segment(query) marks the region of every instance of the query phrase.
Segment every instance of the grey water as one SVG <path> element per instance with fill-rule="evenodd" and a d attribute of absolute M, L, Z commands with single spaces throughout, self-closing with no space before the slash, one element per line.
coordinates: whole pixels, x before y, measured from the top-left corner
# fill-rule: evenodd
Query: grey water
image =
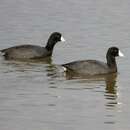
<path fill-rule="evenodd" d="M 57 43 L 54 49 L 54 52 L 50 62 L 30 62 L 8 61 L 4 60 L 2 56 L 0 56 L 0 130 L 83 130 L 87 129 L 98 130 L 130 130 L 130 49 L 130 0 L 121 1 L 123 0 L 42 0 L 0 0 L 0 49 L 23 44 L 31 44 L 45 46 L 45 45 L 50 33 L 57 31 L 62 33 L 67 42 L 63 43 Z M 97 59 L 105 62 L 106 61 L 105 57 L 107 49 L 111 46 L 118 46 L 125 56 L 124 58 L 117 58 L 118 71 L 118 75 L 110 75 L 104 78 L 98 78 L 96 77 L 92 78 L 74 77 L 64 73 L 59 65 L 65 63 L 76 60 L 87 59 Z"/>

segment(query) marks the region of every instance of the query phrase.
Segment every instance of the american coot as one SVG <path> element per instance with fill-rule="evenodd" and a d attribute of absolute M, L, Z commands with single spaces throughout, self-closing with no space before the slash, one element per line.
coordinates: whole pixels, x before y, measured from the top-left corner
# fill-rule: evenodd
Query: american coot
<path fill-rule="evenodd" d="M 55 45 L 58 41 L 62 41 L 63 42 L 65 41 L 61 34 L 62 33 L 56 32 L 55 32 L 51 34 L 45 47 L 43 47 L 35 45 L 23 45 L 11 47 L 6 49 L 0 50 L 1 51 L 3 56 L 7 59 L 32 59 L 45 58 L 52 55 L 53 49 Z"/>
<path fill-rule="evenodd" d="M 122 52 L 121 54 L 121 51 L 116 47 L 113 47 L 109 48 L 106 55 L 107 63 L 101 62 L 102 61 L 92 60 L 88 60 L 76 61 L 61 65 L 64 67 L 64 70 L 69 72 L 72 71 L 70 72 L 75 72 L 79 74 L 91 75 L 95 75 L 106 74 L 113 73 L 117 72 L 117 66 L 115 57 L 118 56 L 124 57 L 122 56 L 124 56 Z"/>

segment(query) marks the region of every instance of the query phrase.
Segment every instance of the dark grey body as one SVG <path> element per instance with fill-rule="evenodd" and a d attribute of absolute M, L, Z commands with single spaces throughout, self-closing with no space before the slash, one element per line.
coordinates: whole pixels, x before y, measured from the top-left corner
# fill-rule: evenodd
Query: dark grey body
<path fill-rule="evenodd" d="M 116 67 L 112 68 L 109 68 L 107 64 L 103 62 L 95 60 L 84 60 L 80 61 L 76 61 L 61 65 L 63 66 L 68 70 L 66 71 L 71 71 L 81 74 L 89 75 L 93 75 L 104 74 L 113 73 L 117 71 Z"/>
<path fill-rule="evenodd" d="M 20 60 L 33 59 L 46 58 L 52 55 L 53 51 L 53 49 L 56 43 L 60 41 L 65 41 L 61 34 L 62 33 L 56 32 L 55 32 L 51 34 L 49 38 L 45 47 L 43 47 L 35 45 L 23 45 L 11 47 L 6 49 L 0 50 L 5 58 L 7 59 L 11 59 L 16 60 L 16 59 Z"/>
<path fill-rule="evenodd" d="M 123 57 L 124 56 L 122 52 L 121 54 L 121 51 L 116 47 L 110 47 L 108 50 L 106 55 L 107 63 L 101 62 L 102 61 L 92 60 L 86 60 L 76 61 L 61 65 L 64 66 L 66 69 L 66 71 L 72 71 L 80 74 L 87 75 L 102 75 L 106 74 L 115 73 L 117 72 L 117 66 L 115 57 L 119 56 Z"/>
<path fill-rule="evenodd" d="M 52 54 L 52 51 L 48 51 L 46 48 L 34 45 L 23 45 L 19 46 L 12 47 L 5 49 L 1 50 L 1 51 L 5 57 L 5 58 L 10 59 L 28 59 L 43 58 L 49 56 L 53 55 Z"/>

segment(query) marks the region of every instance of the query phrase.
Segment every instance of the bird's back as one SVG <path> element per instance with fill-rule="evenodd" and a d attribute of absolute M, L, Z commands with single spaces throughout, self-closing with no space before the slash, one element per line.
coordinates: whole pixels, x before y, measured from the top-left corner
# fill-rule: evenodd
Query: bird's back
<path fill-rule="evenodd" d="M 46 48 L 34 45 L 23 45 L 19 46 L 16 46 L 1 50 L 1 51 L 6 58 L 11 59 L 29 59 L 41 57 L 45 57 L 50 55 L 50 54 L 46 49 Z"/>
<path fill-rule="evenodd" d="M 91 75 L 99 74 L 103 74 L 108 73 L 109 69 L 106 63 L 100 61 L 94 60 L 84 60 L 80 61 L 77 61 L 71 62 L 67 64 L 62 65 L 68 69 L 68 70 L 73 71 L 79 73 Z"/>

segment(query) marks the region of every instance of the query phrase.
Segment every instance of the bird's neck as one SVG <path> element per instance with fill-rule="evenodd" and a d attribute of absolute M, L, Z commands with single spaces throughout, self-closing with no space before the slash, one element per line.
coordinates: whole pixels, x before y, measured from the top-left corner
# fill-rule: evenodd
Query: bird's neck
<path fill-rule="evenodd" d="M 56 43 L 57 42 L 51 39 L 49 39 L 47 43 L 45 48 L 49 51 L 53 51 L 53 49 Z"/>
<path fill-rule="evenodd" d="M 107 56 L 107 63 L 108 67 L 112 69 L 113 71 L 117 72 L 117 66 L 115 57 L 111 56 Z"/>

